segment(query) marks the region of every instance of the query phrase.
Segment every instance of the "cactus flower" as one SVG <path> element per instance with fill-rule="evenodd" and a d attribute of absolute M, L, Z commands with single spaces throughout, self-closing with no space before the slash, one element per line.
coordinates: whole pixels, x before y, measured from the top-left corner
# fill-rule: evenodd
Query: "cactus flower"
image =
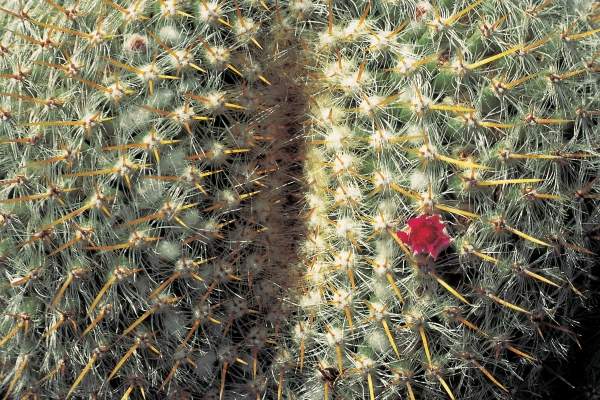
<path fill-rule="evenodd" d="M 439 215 L 429 215 L 423 214 L 407 220 L 408 229 L 403 231 L 398 231 L 397 234 L 401 241 L 409 246 L 415 254 L 428 254 L 435 260 L 440 252 L 448 247 L 451 240 L 446 230 L 445 226 L 441 221 Z"/>

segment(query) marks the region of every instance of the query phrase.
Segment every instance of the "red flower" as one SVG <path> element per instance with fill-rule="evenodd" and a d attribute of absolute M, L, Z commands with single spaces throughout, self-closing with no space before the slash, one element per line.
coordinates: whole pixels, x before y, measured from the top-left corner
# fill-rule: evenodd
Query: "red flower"
<path fill-rule="evenodd" d="M 429 254 L 435 260 L 440 253 L 449 246 L 451 240 L 446 230 L 445 226 L 441 221 L 439 215 L 429 215 L 423 214 L 407 220 L 408 229 L 402 231 L 398 231 L 397 234 L 400 240 L 411 248 L 415 254 Z"/>

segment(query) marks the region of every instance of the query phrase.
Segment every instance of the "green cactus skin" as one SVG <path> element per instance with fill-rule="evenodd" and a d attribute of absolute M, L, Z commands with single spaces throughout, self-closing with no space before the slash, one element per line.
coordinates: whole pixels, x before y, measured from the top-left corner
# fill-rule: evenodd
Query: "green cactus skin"
<path fill-rule="evenodd" d="M 4 272 L 0 281 L 0 388 L 2 399 L 382 399 L 507 399 L 524 390 L 535 390 L 536 374 L 530 371 L 550 354 L 562 356 L 575 340 L 573 311 L 580 304 L 593 255 L 588 249 L 600 222 L 597 209 L 599 194 L 598 6 L 587 1 L 444 1 L 210 0 L 10 0 L 0 5 L 0 258 Z M 395 235 L 411 216 L 440 213 L 454 242 L 437 260 L 414 254 Z"/>

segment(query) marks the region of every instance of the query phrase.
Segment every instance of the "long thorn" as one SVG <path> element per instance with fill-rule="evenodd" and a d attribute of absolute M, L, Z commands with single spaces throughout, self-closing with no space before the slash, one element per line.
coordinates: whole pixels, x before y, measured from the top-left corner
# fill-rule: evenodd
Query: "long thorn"
<path fill-rule="evenodd" d="M 85 367 L 82 370 L 74 382 L 71 386 L 64 400 L 68 400 L 71 395 L 75 391 L 86 375 L 91 369 L 93 366 L 98 356 L 98 355 L 95 351 L 92 356 L 89 360 Z"/>

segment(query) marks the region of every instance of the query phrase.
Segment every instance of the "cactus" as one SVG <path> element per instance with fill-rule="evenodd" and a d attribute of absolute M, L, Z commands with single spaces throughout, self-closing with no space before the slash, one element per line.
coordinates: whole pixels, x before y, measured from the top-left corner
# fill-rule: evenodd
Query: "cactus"
<path fill-rule="evenodd" d="M 535 388 L 537 366 L 550 354 L 564 356 L 569 345 L 577 342 L 572 314 L 580 303 L 593 254 L 590 249 L 591 212 L 598 203 L 598 70 L 597 10 L 588 3 L 500 1 L 420 2 L 380 2 L 330 2 L 313 41 L 318 69 L 313 72 L 321 87 L 311 106 L 305 173 L 307 182 L 306 215 L 308 230 L 302 253 L 306 261 L 305 291 L 298 301 L 303 311 L 289 343 L 302 371 L 300 383 L 292 389 L 300 399 L 340 398 L 383 399 L 477 399 L 510 398 Z"/>
<path fill-rule="evenodd" d="M 3 398 L 293 399 L 502 398 L 536 382 L 532 368 L 550 354 L 563 355 L 575 336 L 572 318 L 594 254 L 588 248 L 599 192 L 598 171 L 598 8 L 586 1 L 427 2 L 299 0 L 134 0 L 11 0 L 0 5 L 0 205 L 3 314 L 0 319 L 0 386 Z"/>
<path fill-rule="evenodd" d="M 289 308 L 280 300 L 294 281 L 294 272 L 284 267 L 295 263 L 296 236 L 302 234 L 297 205 L 299 153 L 303 143 L 297 132 L 303 115 L 298 56 L 302 53 L 291 48 L 293 32 L 259 2 L 229 3 L 161 1 L 34 1 L 3 2 L 1 9 L 2 47 L 0 83 L 2 118 L 0 138 L 2 235 L 2 315 L 0 324 L 2 398 L 179 398 L 255 398 L 270 388 L 267 381 L 271 360 Z"/>

